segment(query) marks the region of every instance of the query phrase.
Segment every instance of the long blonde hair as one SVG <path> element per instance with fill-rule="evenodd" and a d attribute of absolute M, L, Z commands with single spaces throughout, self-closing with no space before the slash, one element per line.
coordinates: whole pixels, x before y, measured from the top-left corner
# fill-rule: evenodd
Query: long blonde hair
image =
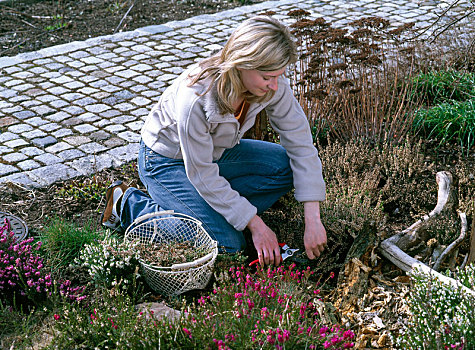
<path fill-rule="evenodd" d="M 274 71 L 279 70 L 287 65 L 296 61 L 297 57 L 297 49 L 296 44 L 287 26 L 272 17 L 266 16 L 256 16 L 245 21 L 233 32 L 222 50 L 200 62 L 200 70 L 197 74 L 190 76 L 190 86 L 201 80 L 209 77 L 211 81 L 205 94 L 216 84 L 218 99 L 217 103 L 219 110 L 223 113 L 234 113 L 232 103 L 242 96 L 249 102 L 264 101 L 273 96 L 274 91 L 270 90 L 266 95 L 259 97 L 248 93 L 242 83 L 239 69 L 266 71 Z"/>

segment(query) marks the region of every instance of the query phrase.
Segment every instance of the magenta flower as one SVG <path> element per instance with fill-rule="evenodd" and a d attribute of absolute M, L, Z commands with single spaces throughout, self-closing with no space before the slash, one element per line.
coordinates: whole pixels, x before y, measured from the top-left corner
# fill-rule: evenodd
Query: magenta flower
<path fill-rule="evenodd" d="M 183 328 L 184 333 L 188 335 L 191 340 L 192 336 L 191 331 L 184 327 Z"/>

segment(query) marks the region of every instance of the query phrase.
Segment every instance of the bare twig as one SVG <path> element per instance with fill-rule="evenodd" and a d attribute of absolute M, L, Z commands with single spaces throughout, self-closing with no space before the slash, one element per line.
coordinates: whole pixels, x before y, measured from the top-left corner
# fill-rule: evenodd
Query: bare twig
<path fill-rule="evenodd" d="M 439 15 L 435 21 L 429 25 L 425 27 L 423 31 L 422 31 L 417 35 L 412 38 L 413 39 L 415 39 L 421 36 L 425 33 L 431 28 L 435 26 L 442 18 L 444 16 L 458 3 L 459 3 L 460 0 L 456 0 L 445 9 L 443 13 Z"/>
<path fill-rule="evenodd" d="M 434 270 L 439 271 L 441 263 L 443 262 L 445 258 L 457 248 L 462 242 L 465 239 L 467 230 L 467 221 L 466 214 L 464 213 L 459 213 L 459 214 L 461 221 L 461 232 L 458 238 L 447 247 L 441 254 L 435 263 L 434 262 L 433 268 Z"/>
<path fill-rule="evenodd" d="M 430 42 L 432 43 L 442 34 L 455 24 L 459 22 L 473 14 L 475 11 L 475 10 L 472 10 L 470 11 L 461 17 L 455 19 L 444 27 L 440 32 L 434 35 Z"/>
<path fill-rule="evenodd" d="M 135 4 L 136 0 L 134 0 L 134 1 L 125 14 L 122 18 L 120 22 L 114 31 L 115 34 L 121 26 L 123 22 L 128 15 L 130 11 L 131 11 Z"/>
<path fill-rule="evenodd" d="M 20 19 L 20 21 L 36 29 L 37 29 L 39 28 L 34 25 L 22 19 Z"/>

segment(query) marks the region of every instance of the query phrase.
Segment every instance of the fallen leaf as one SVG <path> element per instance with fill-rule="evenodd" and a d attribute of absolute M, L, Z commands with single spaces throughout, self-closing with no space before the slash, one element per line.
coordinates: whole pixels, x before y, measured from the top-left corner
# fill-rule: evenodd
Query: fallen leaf
<path fill-rule="evenodd" d="M 385 328 L 385 326 L 382 320 L 379 316 L 375 315 L 373 319 L 374 324 L 380 329 L 381 328 Z"/>

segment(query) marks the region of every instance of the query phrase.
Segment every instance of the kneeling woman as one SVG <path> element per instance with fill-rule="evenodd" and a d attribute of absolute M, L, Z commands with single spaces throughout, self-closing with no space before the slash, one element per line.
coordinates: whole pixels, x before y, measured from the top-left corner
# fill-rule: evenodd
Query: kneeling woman
<path fill-rule="evenodd" d="M 242 231 L 247 227 L 250 231 L 261 264 L 280 264 L 280 252 L 276 235 L 258 216 L 294 187 L 296 200 L 304 202 L 305 227 L 304 242 L 307 255 L 311 259 L 319 256 L 326 244 L 326 231 L 320 219 L 319 202 L 325 199 L 325 189 L 320 160 L 313 142 L 307 119 L 284 76 L 287 66 L 296 61 L 296 45 L 287 27 L 275 19 L 265 16 L 258 16 L 245 21 L 234 31 L 221 51 L 186 70 L 166 89 L 146 120 L 141 133 L 142 138 L 138 161 L 140 179 L 147 188 L 148 195 L 135 188 L 130 188 L 117 181 L 106 191 L 107 206 L 101 222 L 110 228 L 126 227 L 140 215 L 161 210 L 170 210 L 189 215 L 201 221 L 209 234 L 218 241 L 221 252 L 236 252 L 244 249 L 245 241 Z M 257 113 L 266 110 L 271 125 L 280 136 L 280 144 L 254 140 L 242 139 L 242 135 L 254 125 Z"/>

